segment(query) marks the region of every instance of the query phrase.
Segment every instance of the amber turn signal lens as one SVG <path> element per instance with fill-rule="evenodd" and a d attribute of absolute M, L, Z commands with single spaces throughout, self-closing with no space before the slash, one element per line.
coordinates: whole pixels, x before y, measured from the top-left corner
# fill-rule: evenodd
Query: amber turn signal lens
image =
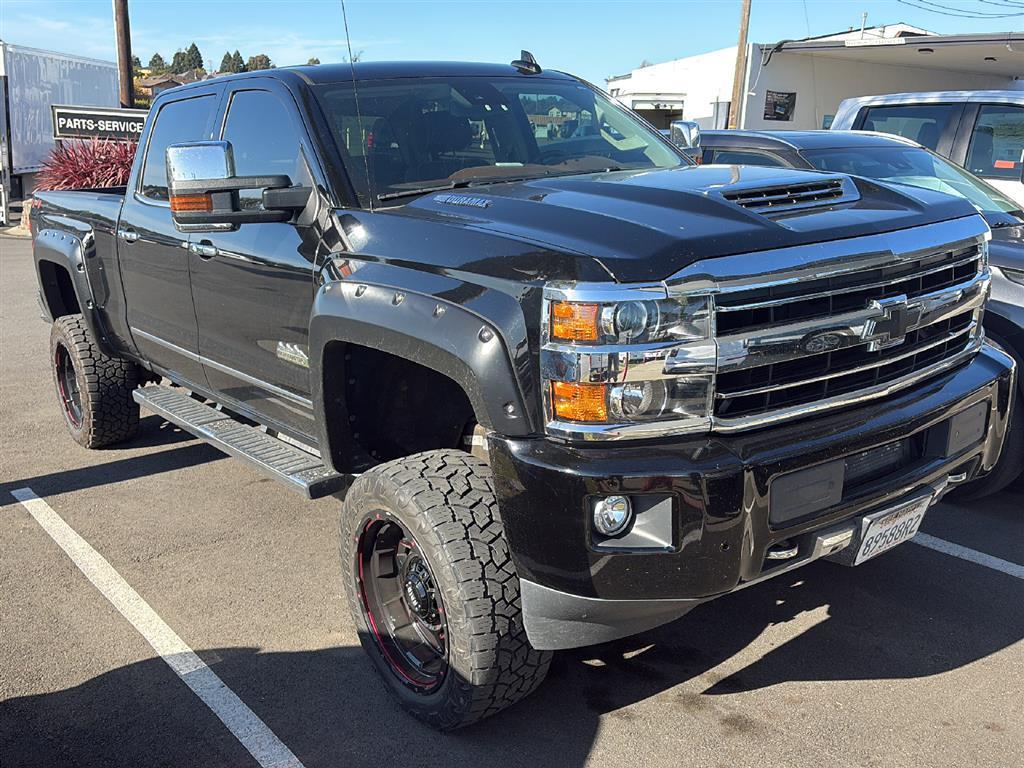
<path fill-rule="evenodd" d="M 598 319 L 599 305 L 593 304 L 562 302 L 553 302 L 551 306 L 551 327 L 550 334 L 552 338 L 573 341 L 596 341 L 599 337 Z"/>
<path fill-rule="evenodd" d="M 212 211 L 212 199 L 210 195 L 206 194 L 189 194 L 185 195 L 174 195 L 170 196 L 170 205 L 172 212 L 208 212 Z"/>
<path fill-rule="evenodd" d="M 602 384 L 583 384 L 571 382 L 551 382 L 553 408 L 555 417 L 561 420 L 584 422 L 606 422 L 608 418 L 607 386 Z"/>

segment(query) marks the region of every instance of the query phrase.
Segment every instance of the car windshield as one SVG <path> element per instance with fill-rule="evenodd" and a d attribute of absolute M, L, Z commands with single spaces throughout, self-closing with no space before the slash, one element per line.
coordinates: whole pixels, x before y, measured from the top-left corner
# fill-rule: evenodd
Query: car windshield
<path fill-rule="evenodd" d="M 592 88 L 576 81 L 549 78 L 485 77 L 431 78 L 358 81 L 358 104 L 351 83 L 325 84 L 314 89 L 349 169 L 349 175 L 363 205 L 417 193 L 425 189 L 493 183 L 506 180 L 622 169 L 662 169 L 687 164 L 663 139 L 632 114 Z"/>
<path fill-rule="evenodd" d="M 858 175 L 885 182 L 898 183 L 939 191 L 965 198 L 983 213 L 994 214 L 1018 212 L 1020 207 L 992 187 L 961 168 L 925 149 L 909 146 L 869 146 L 865 147 L 805 150 L 801 153 L 816 169 Z"/>

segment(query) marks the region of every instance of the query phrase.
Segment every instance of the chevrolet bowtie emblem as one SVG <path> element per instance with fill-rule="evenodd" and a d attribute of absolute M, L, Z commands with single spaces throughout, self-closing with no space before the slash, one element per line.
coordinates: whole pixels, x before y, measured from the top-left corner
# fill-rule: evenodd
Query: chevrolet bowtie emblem
<path fill-rule="evenodd" d="M 865 341 L 870 342 L 868 346 L 869 351 L 876 351 L 902 344 L 908 332 L 920 323 L 922 312 L 920 304 L 909 305 L 905 294 L 879 300 L 873 300 L 868 303 L 868 309 L 877 310 L 881 315 L 868 320 L 865 324 L 861 337 Z"/>

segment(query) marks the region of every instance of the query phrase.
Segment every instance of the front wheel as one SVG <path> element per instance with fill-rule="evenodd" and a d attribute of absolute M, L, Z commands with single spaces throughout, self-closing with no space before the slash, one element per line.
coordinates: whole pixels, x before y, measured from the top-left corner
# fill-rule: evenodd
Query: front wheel
<path fill-rule="evenodd" d="M 518 579 L 505 542 L 489 469 L 483 461 L 461 451 L 440 449 L 385 463 L 355 480 L 344 501 L 341 532 L 346 592 L 362 644 L 390 689 L 409 712 L 436 728 L 449 731 L 489 716 L 529 695 L 543 681 L 552 655 L 531 648 L 522 625 Z"/>

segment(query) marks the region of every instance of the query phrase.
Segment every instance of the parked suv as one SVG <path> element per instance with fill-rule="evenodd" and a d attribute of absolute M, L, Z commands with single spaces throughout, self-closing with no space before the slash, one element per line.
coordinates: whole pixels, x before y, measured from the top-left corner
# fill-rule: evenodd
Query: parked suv
<path fill-rule="evenodd" d="M 540 685 L 555 650 L 609 641 L 676 619 L 703 602 L 826 557 L 856 565 L 914 536 L 928 508 L 950 488 L 990 472 L 998 460 L 1013 401 L 1015 362 L 984 340 L 979 320 L 989 291 L 988 225 L 970 204 L 939 193 L 788 169 L 695 166 L 639 118 L 571 74 L 543 70 L 527 54 L 511 64 L 367 63 L 278 69 L 198 82 L 163 92 L 154 102 L 126 188 L 40 194 L 32 208 L 32 235 L 58 399 L 73 438 L 96 448 L 132 437 L 141 405 L 308 496 L 338 495 L 344 590 L 365 649 L 396 696 L 413 714 L 442 729 L 466 725 L 518 701 Z M 276 512 L 255 504 L 253 521 Z"/>
<path fill-rule="evenodd" d="M 906 93 L 850 98 L 841 102 L 831 126 L 835 130 L 852 129 L 888 133 L 906 137 L 951 160 L 992 185 L 1024 208 L 1024 90 L 1018 91 L 965 91 Z"/>

